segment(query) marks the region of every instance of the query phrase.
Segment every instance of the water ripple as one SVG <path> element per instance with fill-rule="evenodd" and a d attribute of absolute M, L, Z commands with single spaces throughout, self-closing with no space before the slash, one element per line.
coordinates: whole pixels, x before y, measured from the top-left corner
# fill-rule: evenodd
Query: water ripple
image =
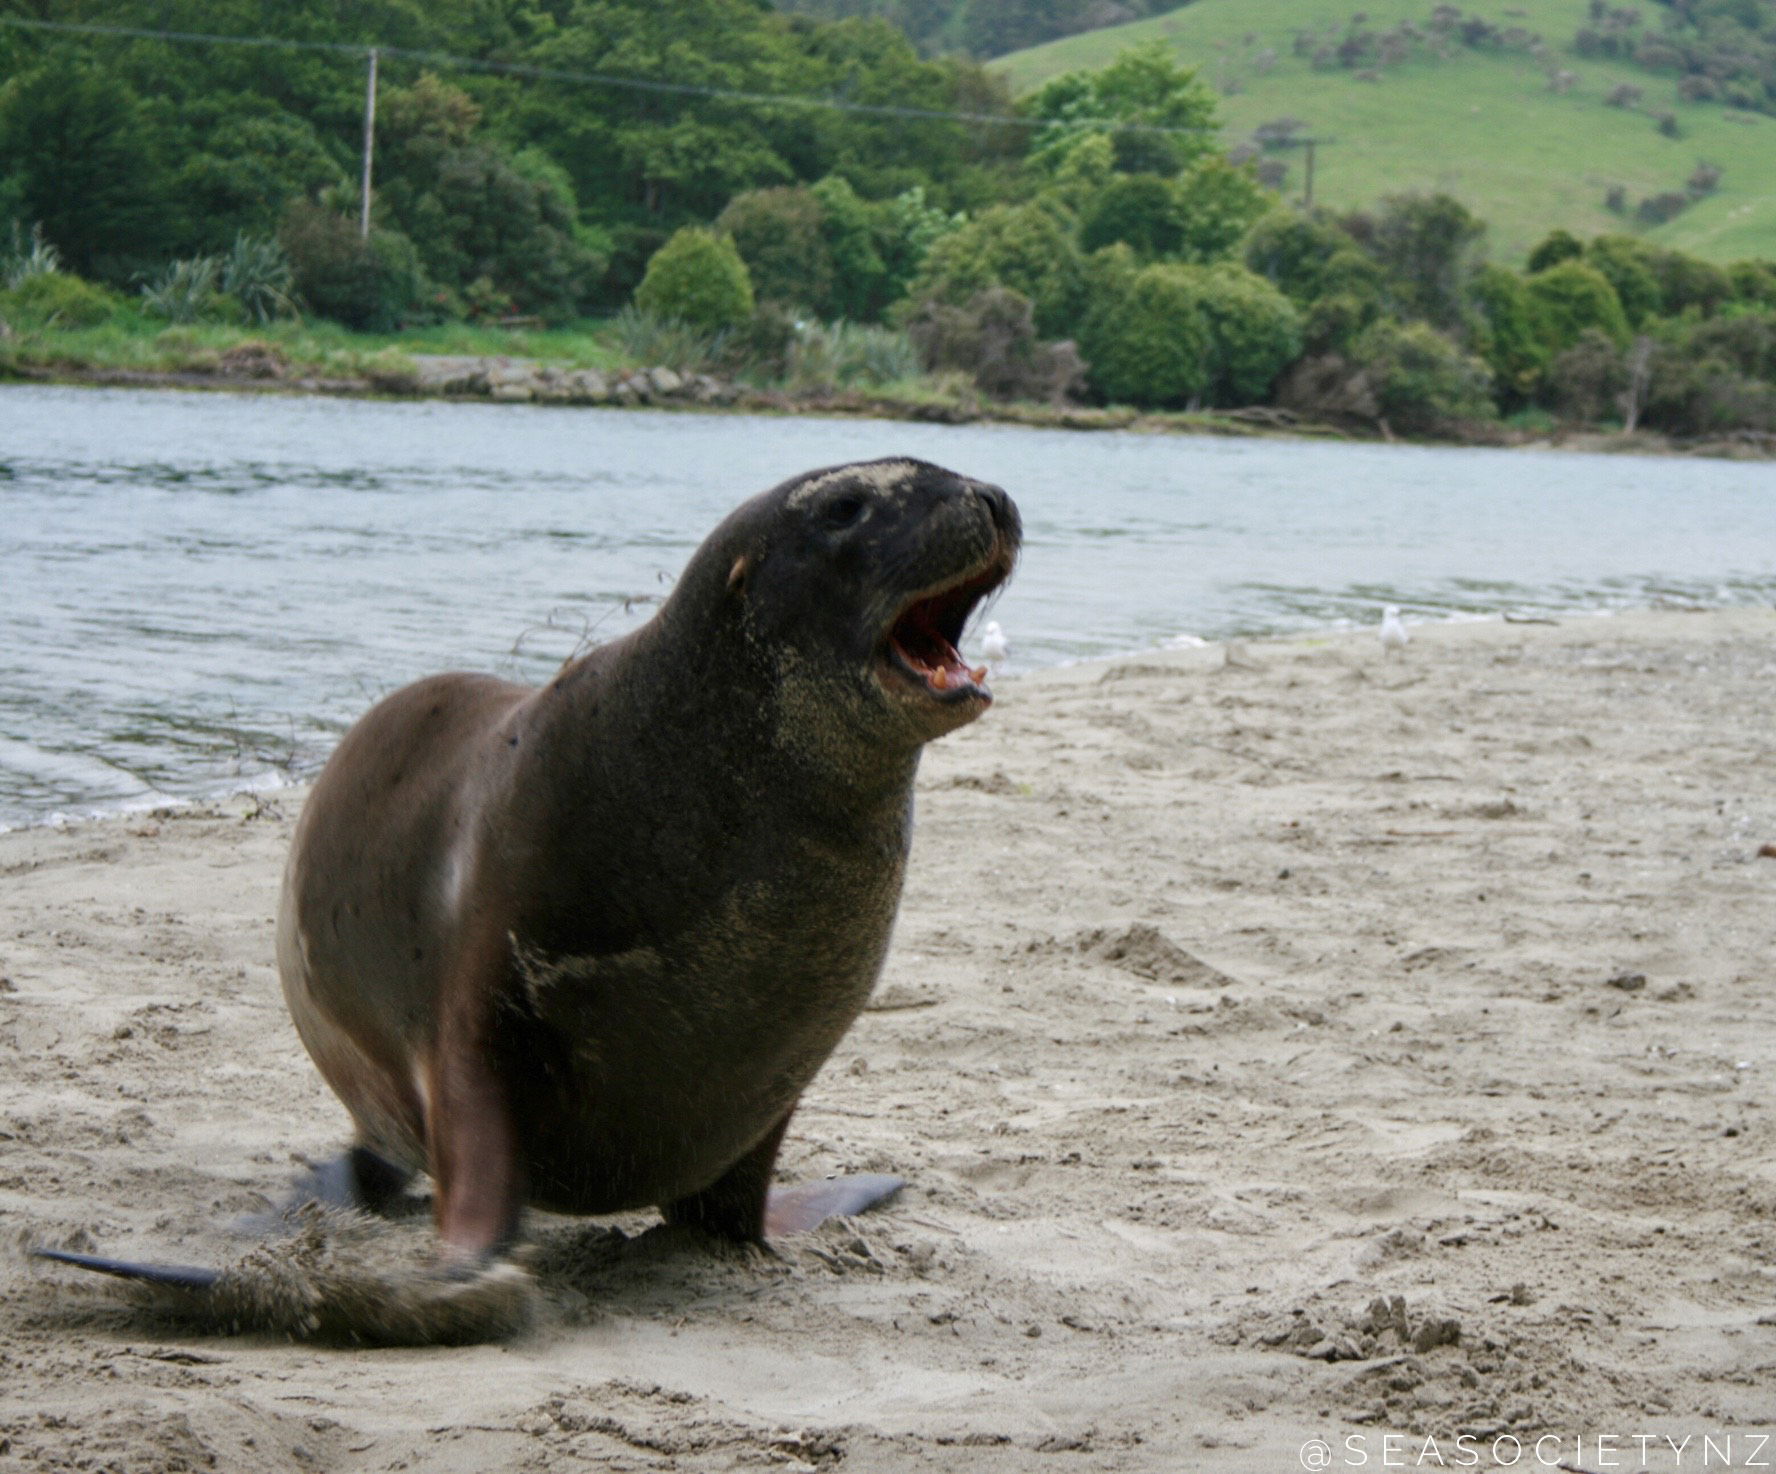
<path fill-rule="evenodd" d="M 0 825 L 280 779 L 312 770 L 351 720 L 380 695 L 429 670 L 472 667 L 539 681 L 575 651 L 646 620 L 701 537 L 742 498 L 802 469 L 879 455 L 921 455 L 1007 486 L 1024 509 L 1028 542 L 1020 574 L 995 608 L 1026 668 L 1153 645 L 1184 632 L 1209 638 L 1372 623 L 1387 602 L 1418 618 L 1776 602 L 1776 542 L 1748 531 L 1769 524 L 1768 467 L 1687 460 L 1178 438 L 807 419 L 784 419 L 0 386 Z"/>

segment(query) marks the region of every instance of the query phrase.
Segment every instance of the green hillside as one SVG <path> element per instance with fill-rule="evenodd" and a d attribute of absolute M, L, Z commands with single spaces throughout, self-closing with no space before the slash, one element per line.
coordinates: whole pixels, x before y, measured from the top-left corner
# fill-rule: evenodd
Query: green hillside
<path fill-rule="evenodd" d="M 1438 189 L 1453 194 L 1490 223 L 1493 258 L 1512 262 L 1557 224 L 1584 236 L 1633 228 L 1652 241 L 1719 261 L 1776 254 L 1776 117 L 1680 100 L 1675 77 L 1655 75 L 1626 61 L 1585 59 L 1572 46 L 1574 31 L 1587 21 L 1587 0 L 1526 0 L 1464 5 L 1465 14 L 1541 35 L 1545 52 L 1516 48 L 1414 47 L 1405 61 L 1367 71 L 1319 67 L 1297 47 L 1297 32 L 1311 32 L 1317 47 L 1348 36 L 1353 15 L 1363 15 L 1369 31 L 1384 31 L 1406 21 L 1425 26 L 1434 0 L 1201 0 L 1165 16 L 1072 37 L 1008 56 L 993 65 L 1021 93 L 1062 72 L 1101 67 L 1128 46 L 1161 38 L 1219 90 L 1230 145 L 1264 123 L 1291 117 L 1328 142 L 1316 149 L 1314 199 L 1336 207 L 1358 207 L 1391 192 Z M 1700 162 L 1722 170 L 1719 188 L 1664 225 L 1636 225 L 1633 209 L 1644 198 L 1682 190 Z M 1284 192 L 1299 198 L 1304 184 L 1303 154 L 1298 150 L 1275 156 L 1287 162 Z M 1642 89 L 1634 110 L 1609 105 L 1605 98 L 1624 83 Z M 1625 192 L 1626 218 L 1605 205 L 1612 186 Z M 1572 74 L 1568 91 L 1556 91 L 1549 75 L 1558 68 Z M 1657 119 L 1675 116 L 1677 137 L 1662 135 Z"/>

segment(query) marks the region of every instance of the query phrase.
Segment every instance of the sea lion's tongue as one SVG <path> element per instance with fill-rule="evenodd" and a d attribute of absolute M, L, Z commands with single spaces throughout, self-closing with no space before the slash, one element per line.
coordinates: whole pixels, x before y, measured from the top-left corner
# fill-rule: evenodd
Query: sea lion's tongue
<path fill-rule="evenodd" d="M 891 636 L 894 648 L 903 661 L 935 690 L 944 691 L 963 684 L 983 685 L 987 674 L 986 667 L 971 669 L 965 664 L 959 652 L 935 626 L 930 617 L 930 605 L 915 606 Z"/>

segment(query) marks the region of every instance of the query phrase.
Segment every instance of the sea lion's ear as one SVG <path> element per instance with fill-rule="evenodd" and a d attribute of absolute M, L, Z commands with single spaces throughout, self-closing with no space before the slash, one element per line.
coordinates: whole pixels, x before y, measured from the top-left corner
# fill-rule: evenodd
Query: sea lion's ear
<path fill-rule="evenodd" d="M 744 593 L 746 582 L 752 566 L 751 554 L 742 554 L 734 561 L 728 576 L 726 586 L 729 593 L 737 596 Z"/>

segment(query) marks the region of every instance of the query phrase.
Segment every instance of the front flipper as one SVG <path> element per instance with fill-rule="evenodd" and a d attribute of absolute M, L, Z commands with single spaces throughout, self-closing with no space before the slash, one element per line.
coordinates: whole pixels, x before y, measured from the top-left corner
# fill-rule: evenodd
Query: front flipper
<path fill-rule="evenodd" d="M 902 1178 L 884 1174 L 855 1174 L 782 1188 L 769 1187 L 773 1166 L 790 1118 L 788 1113 L 763 1139 L 708 1188 L 663 1206 L 664 1219 L 670 1224 L 693 1224 L 736 1242 L 760 1243 L 770 1236 L 808 1232 L 830 1217 L 861 1213 L 889 1200 L 905 1185 Z"/>

